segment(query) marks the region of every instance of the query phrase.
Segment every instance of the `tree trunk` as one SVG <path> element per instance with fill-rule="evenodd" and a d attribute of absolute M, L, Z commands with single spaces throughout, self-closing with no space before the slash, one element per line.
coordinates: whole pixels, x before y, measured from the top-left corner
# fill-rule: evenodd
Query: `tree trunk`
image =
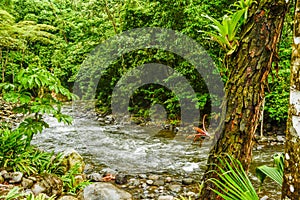
<path fill-rule="evenodd" d="M 223 124 L 216 132 L 217 141 L 210 153 L 208 160 L 208 168 L 203 177 L 204 186 L 201 193 L 202 199 L 212 199 L 217 198 L 216 195 L 210 188 L 216 188 L 209 182 L 204 182 L 210 178 L 216 177 L 215 173 L 208 172 L 212 170 L 217 170 L 216 166 L 211 164 L 219 164 L 216 158 L 224 153 L 229 154 L 240 160 L 245 170 L 247 171 L 251 162 L 253 143 L 253 138 L 260 119 L 261 111 L 261 106 L 265 95 L 264 92 L 267 82 L 267 78 L 272 66 L 272 62 L 277 59 L 277 44 L 280 38 L 284 19 L 287 8 L 287 4 L 285 0 L 261 0 L 252 6 L 248 20 L 244 27 L 243 27 L 238 48 L 231 56 L 227 58 L 226 62 L 230 71 L 229 79 L 226 84 L 226 99 L 223 104 L 226 108 L 225 114 L 222 120 Z"/>
<path fill-rule="evenodd" d="M 282 192 L 282 199 L 299 199 L 300 195 L 300 174 L 299 170 L 300 162 L 300 124 L 300 1 L 297 0 L 296 5 L 295 11 L 294 28 L 294 43 L 292 52 L 291 67 L 291 72 L 290 95 L 289 112 L 288 117 L 286 134 L 285 155 L 285 165 L 283 181 Z"/>

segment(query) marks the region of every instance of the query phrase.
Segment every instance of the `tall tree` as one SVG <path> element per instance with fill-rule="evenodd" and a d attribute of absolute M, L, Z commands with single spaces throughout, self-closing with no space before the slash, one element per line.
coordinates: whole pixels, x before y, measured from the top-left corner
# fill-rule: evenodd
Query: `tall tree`
<path fill-rule="evenodd" d="M 218 139 L 215 144 L 209 155 L 208 162 L 208 168 L 203 177 L 204 186 L 201 193 L 202 199 L 211 199 L 216 198 L 216 194 L 210 189 L 216 187 L 207 180 L 212 177 L 217 178 L 215 173 L 210 171 L 217 170 L 216 165 L 220 164 L 217 158 L 223 154 L 229 154 L 240 160 L 244 168 L 248 170 L 251 161 L 253 144 L 253 137 L 255 133 L 261 113 L 261 107 L 265 94 L 264 90 L 267 84 L 267 78 L 272 66 L 272 62 L 277 60 L 277 45 L 280 38 L 284 20 L 287 9 L 287 2 L 284 0 L 260 0 L 252 4 L 247 21 L 242 29 L 238 46 L 233 54 L 226 58 L 227 66 L 230 72 L 229 79 L 226 84 L 225 92 L 226 96 L 225 100 L 223 104 L 226 108 L 225 114 L 222 118 L 223 123 L 216 132 Z"/>
<path fill-rule="evenodd" d="M 300 80 L 299 82 L 300 74 L 300 1 L 298 0 L 296 2 L 294 24 L 294 43 L 292 52 L 291 65 L 291 72 L 290 95 L 289 112 L 288 117 L 286 134 L 285 155 L 285 159 L 284 180 L 282 188 L 282 199 L 299 199 L 300 195 L 300 175 L 299 171 L 300 159 L 300 123 L 299 125 L 300 117 Z"/>

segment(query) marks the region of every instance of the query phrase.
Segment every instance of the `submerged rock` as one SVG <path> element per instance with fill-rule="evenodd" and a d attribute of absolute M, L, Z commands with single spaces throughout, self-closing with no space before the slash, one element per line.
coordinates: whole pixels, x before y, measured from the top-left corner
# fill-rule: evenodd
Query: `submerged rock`
<path fill-rule="evenodd" d="M 132 199 L 132 195 L 129 193 L 125 191 L 118 188 L 112 184 L 110 183 L 98 182 L 100 183 L 95 183 L 88 186 L 84 188 L 83 195 L 82 194 L 83 198 L 82 200 L 130 200 Z"/>

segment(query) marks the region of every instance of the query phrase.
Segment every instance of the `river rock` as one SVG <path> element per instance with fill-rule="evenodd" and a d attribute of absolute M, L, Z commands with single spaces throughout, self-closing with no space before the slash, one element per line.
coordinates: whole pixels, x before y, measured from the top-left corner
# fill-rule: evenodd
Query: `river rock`
<path fill-rule="evenodd" d="M 84 169 L 84 173 L 87 174 L 89 174 L 93 172 L 94 168 L 94 166 L 90 164 L 86 164 Z"/>
<path fill-rule="evenodd" d="M 114 118 L 110 115 L 109 115 L 105 117 L 105 124 L 113 124 L 114 120 Z"/>
<path fill-rule="evenodd" d="M 158 200 L 174 200 L 174 197 L 172 196 L 166 195 L 168 196 L 160 196 L 159 195 Z"/>
<path fill-rule="evenodd" d="M 280 142 L 284 143 L 285 141 L 285 137 L 280 135 L 279 134 L 276 138 L 278 142 Z"/>
<path fill-rule="evenodd" d="M 190 178 L 184 178 L 182 181 L 183 184 L 186 185 L 191 185 L 194 181 L 194 179 Z"/>
<path fill-rule="evenodd" d="M 32 187 L 34 182 L 30 179 L 28 179 L 23 177 L 22 179 L 21 186 L 22 184 L 23 188 L 28 189 Z"/>
<path fill-rule="evenodd" d="M 118 173 L 118 171 L 110 168 L 105 168 L 101 170 L 100 173 L 104 175 L 102 176 L 111 175 L 116 176 Z"/>
<path fill-rule="evenodd" d="M 115 177 L 115 183 L 118 184 L 123 185 L 121 184 L 126 184 L 127 182 L 127 175 L 118 173 Z"/>
<path fill-rule="evenodd" d="M 149 175 L 149 177 L 148 178 L 152 180 L 158 180 L 159 178 L 159 176 L 157 175 Z"/>
<path fill-rule="evenodd" d="M 186 196 L 191 197 L 195 197 L 197 195 L 193 192 L 190 191 L 186 193 Z"/>
<path fill-rule="evenodd" d="M 10 174 L 10 178 L 9 183 L 17 183 L 21 182 L 23 175 L 23 173 L 21 172 L 13 172 L 11 173 Z"/>
<path fill-rule="evenodd" d="M 132 178 L 131 180 L 130 178 L 128 185 L 137 187 L 138 186 L 140 185 L 140 181 L 138 179 Z"/>
<path fill-rule="evenodd" d="M 100 122 L 105 122 L 105 119 L 103 117 L 99 117 L 96 119 Z"/>
<path fill-rule="evenodd" d="M 259 200 L 265 200 L 269 199 L 269 197 L 265 195 L 266 196 L 264 196 Z"/>
<path fill-rule="evenodd" d="M 155 180 L 153 184 L 155 186 L 162 186 L 166 183 L 162 180 Z"/>
<path fill-rule="evenodd" d="M 151 185 L 155 182 L 152 180 L 146 180 L 146 183 L 149 185 Z"/>
<path fill-rule="evenodd" d="M 83 195 L 83 200 L 131 200 L 132 198 L 131 194 L 118 188 L 112 184 L 111 183 L 99 182 L 100 183 L 95 183 L 87 186 L 87 187 L 84 188 Z"/>
<path fill-rule="evenodd" d="M 98 173 L 93 173 L 88 175 L 87 174 L 87 179 L 91 181 L 98 182 L 100 182 L 102 180 L 102 176 Z"/>
<path fill-rule="evenodd" d="M 2 97 L 0 93 L 0 123 L 3 122 L 7 122 L 8 124 L 9 125 L 13 127 L 17 125 L 17 124 L 23 120 L 24 116 L 23 114 L 15 114 L 12 109 L 18 105 L 15 103 L 6 102 Z"/>
<path fill-rule="evenodd" d="M 77 200 L 79 199 L 73 196 L 67 195 L 66 196 L 62 196 L 59 198 L 57 199 L 60 200 Z"/>
<path fill-rule="evenodd" d="M 147 179 L 147 175 L 145 174 L 139 174 L 139 176 L 138 174 L 139 178 L 143 179 Z"/>
<path fill-rule="evenodd" d="M 68 171 L 76 165 L 79 165 L 78 169 L 78 173 L 82 173 L 85 167 L 85 164 L 82 157 L 81 156 L 76 150 L 72 149 L 67 149 L 67 150 L 63 152 L 62 161 L 62 166 L 64 166 L 64 172 L 66 172 Z"/>
<path fill-rule="evenodd" d="M 5 180 L 7 180 L 11 179 L 10 172 L 9 174 L 6 170 L 2 170 L 0 174 Z"/>
<path fill-rule="evenodd" d="M 166 177 L 165 180 L 165 182 L 170 183 L 172 180 L 172 178 L 170 177 Z"/>
<path fill-rule="evenodd" d="M 37 195 L 41 193 L 47 194 L 49 196 L 55 195 L 58 196 L 62 194 L 63 188 L 63 183 L 61 179 L 56 176 L 52 174 L 42 174 L 35 177 L 37 178 L 37 182 L 35 183 L 31 189 L 34 194 Z"/>
<path fill-rule="evenodd" d="M 174 192 L 179 193 L 181 191 L 182 187 L 179 185 L 175 184 L 173 185 L 169 185 L 169 189 Z"/>

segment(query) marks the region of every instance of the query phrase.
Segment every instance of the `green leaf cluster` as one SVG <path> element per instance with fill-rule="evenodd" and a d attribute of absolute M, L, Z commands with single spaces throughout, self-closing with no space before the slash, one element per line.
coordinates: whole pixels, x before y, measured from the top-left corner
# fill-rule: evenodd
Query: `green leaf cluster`
<path fill-rule="evenodd" d="M 13 171 L 20 171 L 25 173 L 29 175 L 37 173 L 45 173 L 43 172 L 61 174 L 63 171 L 60 165 L 61 159 L 61 155 L 54 156 L 54 152 L 50 153 L 38 150 L 34 147 L 29 145 L 27 137 L 20 128 L 14 130 L 6 129 L 0 129 L 0 137 L 1 141 L 0 150 L 0 167 L 9 168 L 13 169 Z"/>
<path fill-rule="evenodd" d="M 76 195 L 78 191 L 79 191 L 88 185 L 91 184 L 89 181 L 86 181 L 78 182 L 75 177 L 76 175 L 80 175 L 79 170 L 78 170 L 80 166 L 77 162 L 68 172 L 61 177 L 61 178 L 63 182 L 64 192 L 68 193 L 66 194 Z"/>

